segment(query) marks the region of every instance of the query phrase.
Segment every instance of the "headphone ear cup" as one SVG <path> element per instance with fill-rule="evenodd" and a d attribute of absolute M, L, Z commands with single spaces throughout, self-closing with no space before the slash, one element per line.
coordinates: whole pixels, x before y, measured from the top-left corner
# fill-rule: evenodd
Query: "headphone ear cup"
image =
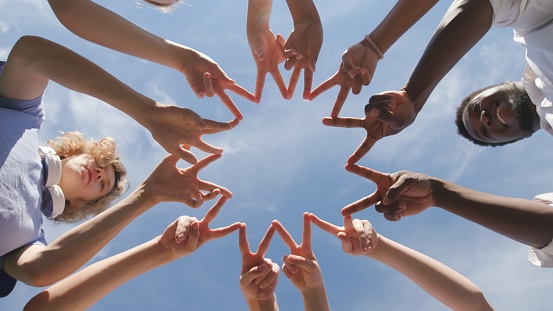
<path fill-rule="evenodd" d="M 63 213 L 65 206 L 65 198 L 61 188 L 55 184 L 51 186 L 47 186 L 43 188 L 42 203 L 41 209 L 43 214 L 49 218 L 49 219 L 53 219 Z"/>
<path fill-rule="evenodd" d="M 59 156 L 50 153 L 46 153 L 42 156 L 44 156 L 44 160 L 46 164 L 47 171 L 46 172 L 47 176 L 46 177 L 45 186 L 52 186 L 58 184 L 61 178 L 62 170 L 62 165 Z"/>

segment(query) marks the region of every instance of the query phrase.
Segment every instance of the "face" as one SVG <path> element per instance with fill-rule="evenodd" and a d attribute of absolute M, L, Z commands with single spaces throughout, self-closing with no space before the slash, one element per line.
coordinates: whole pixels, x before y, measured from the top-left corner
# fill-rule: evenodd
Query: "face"
<path fill-rule="evenodd" d="M 62 160 L 62 176 L 59 184 L 64 194 L 66 200 L 74 200 L 93 201 L 105 197 L 113 188 L 115 181 L 115 173 L 112 165 L 102 168 L 89 155 L 83 154 L 84 155 L 73 156 Z"/>
<path fill-rule="evenodd" d="M 532 103 L 521 92 L 517 90 L 514 83 L 505 83 L 486 90 L 474 96 L 464 109 L 462 119 L 469 135 L 479 141 L 491 143 L 500 143 L 518 140 L 530 136 L 534 131 L 535 118 L 538 118 Z"/>

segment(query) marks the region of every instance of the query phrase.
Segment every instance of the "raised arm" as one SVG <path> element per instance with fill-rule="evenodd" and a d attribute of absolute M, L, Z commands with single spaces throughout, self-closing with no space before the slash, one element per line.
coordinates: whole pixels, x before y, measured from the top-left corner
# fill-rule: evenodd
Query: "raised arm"
<path fill-rule="evenodd" d="M 344 217 L 344 226 L 340 227 L 319 219 L 315 214 L 310 214 L 311 222 L 340 239 L 344 252 L 352 255 L 369 257 L 382 262 L 410 279 L 435 298 L 453 310 L 493 310 L 478 287 L 464 276 L 432 258 L 377 234 L 372 225 L 369 221 L 356 219 L 352 221 L 351 216 Z"/>
<path fill-rule="evenodd" d="M 25 310 L 85 310 L 116 288 L 133 278 L 148 271 L 192 253 L 205 243 L 216 238 L 221 238 L 240 228 L 240 223 L 235 223 L 229 226 L 215 229 L 209 229 L 209 223 L 216 215 L 225 201 L 221 199 L 209 210 L 204 218 L 199 221 L 195 217 L 184 216 L 180 217 L 167 227 L 161 236 L 127 251 L 93 264 L 63 280 L 37 295 L 26 304 Z"/>
<path fill-rule="evenodd" d="M 488 32 L 492 25 L 493 11 L 489 1 L 473 0 L 455 0 L 441 21 L 436 31 L 415 69 L 403 88 L 407 93 L 414 103 L 416 113 L 420 111 L 436 86 L 443 78 L 468 51 Z"/>
<path fill-rule="evenodd" d="M 330 78 L 318 87 L 310 94 L 309 99 L 313 99 L 323 92 L 336 85 L 340 85 L 341 89 L 331 113 L 329 117 L 338 117 L 340 111 L 347 97 L 350 90 L 355 94 L 360 94 L 363 85 L 368 85 L 371 81 L 374 75 L 378 61 L 383 58 L 388 49 L 410 28 L 428 12 L 439 0 L 398 0 L 392 9 L 375 29 L 364 37 L 361 41 L 351 46 L 343 53 L 341 63 L 337 72 Z"/>
<path fill-rule="evenodd" d="M 70 31 L 87 40 L 114 50 L 163 65 L 183 73 L 186 77 L 195 94 L 200 98 L 206 95 L 211 98 L 216 93 L 237 118 L 241 118 L 241 114 L 233 102 L 223 90 L 228 89 L 249 100 L 254 101 L 253 95 L 238 85 L 209 57 L 195 50 L 159 37 L 150 33 L 111 11 L 89 0 L 77 0 L 73 1 L 59 0 L 49 0 L 50 6 L 62 24 Z M 205 73 L 209 74 L 207 78 L 203 78 Z"/>
<path fill-rule="evenodd" d="M 283 272 L 299 290 L 303 299 L 305 311 L 328 311 L 330 310 L 324 282 L 320 266 L 312 250 L 311 235 L 311 225 L 308 212 L 303 214 L 303 227 L 302 242 L 298 245 L 290 234 L 279 221 L 274 220 L 272 224 L 290 250 L 290 254 L 283 257 Z"/>
<path fill-rule="evenodd" d="M 313 73 L 316 68 L 316 64 L 323 41 L 323 30 L 319 15 L 313 0 L 286 0 L 294 22 L 294 28 L 286 41 L 284 48 L 284 56 L 286 59 L 284 66 L 287 71 L 294 67 L 290 80 L 288 88 L 288 93 L 291 98 L 295 90 L 301 71 L 304 70 L 304 85 L 303 98 L 308 99 L 311 92 Z"/>
<path fill-rule="evenodd" d="M 279 64 L 284 61 L 284 47 L 285 41 L 281 34 L 274 35 L 269 25 L 272 8 L 272 0 L 248 0 L 248 5 L 246 31 L 249 45 L 257 68 L 255 91 L 256 103 L 260 102 L 267 72 L 271 74 L 284 99 L 290 99 L 286 85 L 278 67 Z"/>
<path fill-rule="evenodd" d="M 12 253 L 6 261 L 4 267 L 5 271 L 15 278 L 33 286 L 47 286 L 64 278 L 78 269 L 95 255 L 124 228 L 137 217 L 160 202 L 183 202 L 192 207 L 198 207 L 202 205 L 203 201 L 213 199 L 220 193 L 227 197 L 232 197 L 230 191 L 218 185 L 198 179 L 198 171 L 220 157 L 220 155 L 211 155 L 201 160 L 196 164 L 186 169 L 179 169 L 175 167 L 179 158 L 171 155 L 162 161 L 152 174 L 127 197 L 112 207 L 93 218 L 73 228 L 55 240 L 47 246 L 37 245 L 28 246 Z M 225 201 L 218 203 L 222 205 Z"/>
<path fill-rule="evenodd" d="M 41 95 L 50 80 L 70 89 L 79 92 L 95 97 L 109 104 L 125 113 L 149 130 L 152 135 L 167 152 L 177 155 L 186 161 L 194 164 L 197 160 L 189 150 L 192 146 L 209 153 L 221 153 L 222 149 L 210 145 L 202 140 L 202 135 L 211 134 L 230 129 L 238 124 L 238 118 L 226 123 L 203 119 L 191 110 L 174 106 L 165 105 L 142 95 L 129 87 L 92 62 L 62 46 L 42 38 L 27 36 L 21 38 L 12 49 L 0 78 L 0 94 L 5 97 L 20 99 L 32 99 Z"/>
<path fill-rule="evenodd" d="M 342 215 L 349 215 L 373 205 L 378 212 L 384 213 L 385 218 L 389 220 L 398 220 L 405 216 L 415 215 L 432 206 L 436 206 L 487 228 L 507 237 L 535 248 L 542 248 L 550 243 L 553 238 L 553 208 L 542 202 L 516 198 L 504 197 L 476 191 L 433 177 L 418 173 L 402 171 L 391 174 L 385 174 L 362 166 L 350 165 L 347 170 L 377 183 L 377 189 L 374 193 L 343 208 Z"/>
<path fill-rule="evenodd" d="M 278 281 L 278 276 L 280 271 L 280 267 L 270 259 L 263 257 L 267 251 L 275 231 L 274 226 L 269 226 L 256 251 L 252 252 L 250 249 L 249 242 L 246 233 L 246 225 L 242 224 L 239 230 L 239 247 L 242 258 L 242 263 L 240 279 L 240 288 L 250 310 L 251 311 L 278 311 L 279 309 L 275 292 Z"/>

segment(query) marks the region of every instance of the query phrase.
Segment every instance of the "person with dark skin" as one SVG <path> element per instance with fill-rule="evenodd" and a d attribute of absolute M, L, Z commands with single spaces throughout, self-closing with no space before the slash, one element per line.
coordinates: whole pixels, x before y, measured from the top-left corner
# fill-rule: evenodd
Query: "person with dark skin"
<path fill-rule="evenodd" d="M 347 165 L 346 170 L 368 179 L 376 183 L 378 189 L 370 195 L 348 205 L 342 209 L 342 215 L 348 216 L 374 205 L 377 212 L 383 213 L 386 220 L 397 221 L 404 217 L 418 214 L 433 206 L 440 208 L 478 224 L 518 242 L 531 246 L 529 258 L 534 265 L 549 267 L 553 266 L 553 207 L 553 197 L 551 193 L 537 196 L 532 200 L 506 197 L 475 191 L 441 179 L 422 174 L 405 171 L 401 171 L 391 174 L 382 173 L 372 169 L 356 165 Z"/>
<path fill-rule="evenodd" d="M 553 47 L 548 39 L 553 33 L 553 2 L 542 0 L 527 1 L 523 3 L 519 0 L 500 1 L 464 0 L 456 0 L 446 13 L 415 69 L 405 85 L 398 91 L 388 91 L 372 96 L 365 108 L 365 118 L 349 118 L 337 117 L 337 111 L 328 118 L 323 118 L 323 124 L 330 126 L 364 128 L 367 132 L 367 137 L 348 160 L 348 164 L 354 164 L 366 154 L 376 142 L 384 137 L 396 134 L 412 124 L 433 91 L 440 81 L 471 48 L 482 39 L 492 26 L 502 27 L 511 26 L 514 30 L 514 40 L 527 48 L 526 58 L 527 66 L 520 82 L 506 82 L 502 87 L 487 89 L 489 96 L 495 96 L 504 101 L 499 105 L 496 99 L 491 106 L 471 104 L 471 109 L 479 108 L 478 115 L 472 113 L 471 122 L 462 122 L 469 136 L 483 144 L 499 145 L 515 141 L 529 136 L 541 127 L 553 134 L 549 121 L 551 105 L 553 98 L 553 61 Z M 513 97 L 525 98 L 522 102 L 535 107 L 536 113 L 529 112 L 532 116 L 531 130 L 518 131 L 519 121 L 504 119 L 517 114 L 512 108 L 515 104 Z M 481 128 L 488 128 L 491 132 L 489 137 L 480 136 Z M 516 96 L 512 96 L 504 91 L 509 88 L 521 92 Z"/>

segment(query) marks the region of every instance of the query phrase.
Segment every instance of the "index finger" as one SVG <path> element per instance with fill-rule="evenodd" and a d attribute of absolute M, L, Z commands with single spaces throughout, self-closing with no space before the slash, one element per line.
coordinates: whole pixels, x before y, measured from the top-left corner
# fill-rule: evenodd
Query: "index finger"
<path fill-rule="evenodd" d="M 190 169 L 194 170 L 197 173 L 201 170 L 206 167 L 213 162 L 220 158 L 221 158 L 222 155 L 220 154 L 211 154 L 201 159 L 195 164 L 190 167 Z"/>
<path fill-rule="evenodd" d="M 224 237 L 240 228 L 241 227 L 241 223 L 237 222 L 228 226 L 217 228 L 215 229 L 211 229 L 212 237 L 214 239 L 220 238 Z"/>
<path fill-rule="evenodd" d="M 302 241 L 302 245 L 310 249 L 311 249 L 312 231 L 308 213 L 304 213 L 303 218 L 303 228 Z"/>
<path fill-rule="evenodd" d="M 370 180 L 376 183 L 377 183 L 384 177 L 386 175 L 380 172 L 366 167 L 353 164 L 351 165 L 347 164 L 345 168 L 347 171 Z"/>
<path fill-rule="evenodd" d="M 301 68 L 297 67 L 294 67 L 294 69 L 290 77 L 288 88 L 288 94 L 290 98 L 293 96 L 296 86 L 299 80 L 299 77 L 301 72 Z"/>
<path fill-rule="evenodd" d="M 329 126 L 348 128 L 364 128 L 364 119 L 359 118 L 345 117 L 325 117 L 322 121 L 324 125 Z"/>
<path fill-rule="evenodd" d="M 352 203 L 344 207 L 341 211 L 342 215 L 344 216 L 351 215 L 357 212 L 365 209 L 375 204 L 380 200 L 378 197 L 377 192 L 374 192 L 374 193 L 370 195 Z"/>
<path fill-rule="evenodd" d="M 278 220 L 274 220 L 272 223 L 276 230 L 279 234 L 285 243 L 291 250 L 297 247 L 298 246 L 294 239 L 284 227 Z"/>
<path fill-rule="evenodd" d="M 313 80 L 313 72 L 310 68 L 306 68 L 304 71 L 304 88 L 302 97 L 304 100 L 308 100 L 311 93 L 312 84 Z"/>
<path fill-rule="evenodd" d="M 319 218 L 314 214 L 310 213 L 309 216 L 311 222 L 323 230 L 335 236 L 339 233 L 343 231 L 341 227 L 335 225 L 323 220 Z"/>
<path fill-rule="evenodd" d="M 249 244 L 248 239 L 246 233 L 246 224 L 241 224 L 240 228 L 239 229 L 239 248 L 242 255 L 243 256 L 251 253 Z"/>
<path fill-rule="evenodd" d="M 264 87 L 266 76 L 266 72 L 265 72 L 258 70 L 257 73 L 255 89 L 255 103 L 259 103 L 261 99 L 262 93 Z"/>
<path fill-rule="evenodd" d="M 239 109 L 232 100 L 224 91 L 224 89 L 216 89 L 215 92 L 228 109 L 229 109 L 234 116 L 240 120 L 242 120 L 243 116 Z"/>
<path fill-rule="evenodd" d="M 228 87 L 228 89 L 236 94 L 245 98 L 253 102 L 256 102 L 256 96 L 241 86 L 236 83 L 234 83 L 234 84 Z"/>
<path fill-rule="evenodd" d="M 328 79 L 315 88 L 309 95 L 309 100 L 312 100 L 324 92 L 337 85 L 337 83 L 334 78 L 340 73 L 336 72 L 333 76 Z"/>
<path fill-rule="evenodd" d="M 269 247 L 270 243 L 275 231 L 275 228 L 271 225 L 260 242 L 256 254 L 258 254 L 262 256 L 266 253 Z"/>
<path fill-rule="evenodd" d="M 364 140 L 349 158 L 348 157 L 347 163 L 350 164 L 354 164 L 360 160 L 362 158 L 369 152 L 376 142 L 377 141 L 373 137 L 368 134 L 367 135 L 367 136 Z"/>
<path fill-rule="evenodd" d="M 348 95 L 351 88 L 346 86 L 341 86 L 340 90 L 336 99 L 336 101 L 331 112 L 331 117 L 338 117 L 340 111 L 347 98 Z"/>
<path fill-rule="evenodd" d="M 209 209 L 204 217 L 200 222 L 209 224 L 217 215 L 219 211 L 220 211 L 222 207 L 228 199 L 227 197 L 223 196 L 221 196 L 217 202 Z"/>
<path fill-rule="evenodd" d="M 280 91 L 282 96 L 286 99 L 290 99 L 289 93 L 284 80 L 277 66 L 276 68 L 270 71 L 270 72 L 276 84 Z"/>

